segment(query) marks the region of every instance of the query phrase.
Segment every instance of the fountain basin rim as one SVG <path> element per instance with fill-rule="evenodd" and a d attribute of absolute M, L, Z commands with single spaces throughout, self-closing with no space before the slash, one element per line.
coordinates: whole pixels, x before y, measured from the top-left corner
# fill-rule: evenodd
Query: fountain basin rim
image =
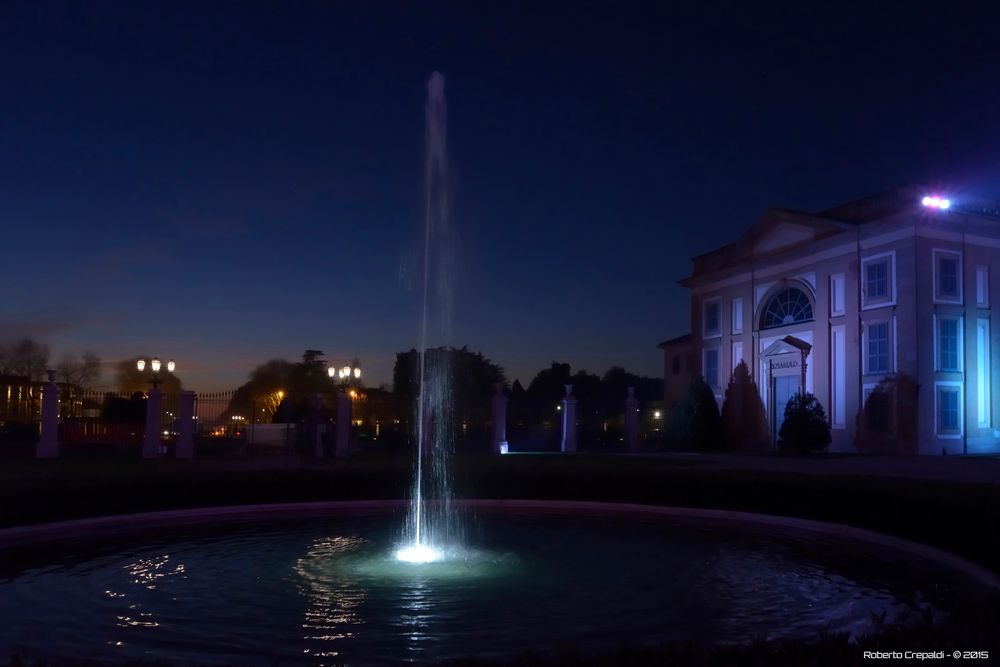
<path fill-rule="evenodd" d="M 588 501 L 521 499 L 464 499 L 450 501 L 453 506 L 511 513 L 534 513 L 552 516 L 637 516 L 678 518 L 776 528 L 801 533 L 811 533 L 866 543 L 892 551 L 902 552 L 941 567 L 959 572 L 994 591 L 1000 591 L 1000 576 L 987 568 L 954 553 L 911 540 L 848 525 L 784 516 L 732 510 Z M 96 517 L 29 525 L 0 529 L 0 552 L 14 548 L 83 539 L 89 540 L 143 530 L 228 521 L 243 521 L 294 516 L 305 517 L 383 514 L 387 511 L 405 509 L 410 503 L 405 499 L 380 499 L 374 500 L 322 501 L 202 507 Z"/>

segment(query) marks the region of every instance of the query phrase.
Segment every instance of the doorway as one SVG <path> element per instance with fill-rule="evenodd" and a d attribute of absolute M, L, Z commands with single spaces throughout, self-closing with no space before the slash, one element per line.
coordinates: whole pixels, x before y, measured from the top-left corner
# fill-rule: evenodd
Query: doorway
<path fill-rule="evenodd" d="M 775 444 L 778 442 L 780 429 L 784 421 L 785 408 L 789 400 L 799 391 L 800 379 L 798 375 L 775 376 L 772 381 L 771 421 L 772 427 L 772 440 Z"/>

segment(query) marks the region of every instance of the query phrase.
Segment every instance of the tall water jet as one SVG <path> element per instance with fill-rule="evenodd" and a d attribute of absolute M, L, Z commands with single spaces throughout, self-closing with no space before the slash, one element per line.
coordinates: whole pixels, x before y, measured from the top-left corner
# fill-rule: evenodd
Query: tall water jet
<path fill-rule="evenodd" d="M 449 222 L 447 143 L 447 110 L 444 92 L 444 76 L 435 71 L 429 79 L 425 116 L 425 200 L 422 296 L 418 365 L 419 389 L 416 414 L 417 450 L 413 487 L 404 538 L 404 546 L 396 553 L 399 559 L 414 562 L 425 562 L 438 559 L 448 549 L 460 543 L 460 530 L 452 509 L 449 461 L 453 446 L 451 404 L 451 382 L 448 365 L 449 355 L 445 348 L 428 349 L 428 336 L 432 331 L 446 340 L 450 329 L 451 287 L 449 272 L 452 263 Z"/>

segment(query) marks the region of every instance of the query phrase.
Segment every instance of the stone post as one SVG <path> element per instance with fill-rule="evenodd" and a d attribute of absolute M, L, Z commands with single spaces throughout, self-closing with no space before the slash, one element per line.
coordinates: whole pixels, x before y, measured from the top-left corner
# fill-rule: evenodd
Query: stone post
<path fill-rule="evenodd" d="M 146 420 L 144 437 L 142 449 L 142 457 L 146 459 L 153 459 L 161 457 L 161 416 L 162 392 L 155 386 L 148 392 L 146 407 Z"/>
<path fill-rule="evenodd" d="M 351 397 L 343 391 L 337 394 L 337 409 L 335 455 L 339 458 L 348 456 L 350 452 L 351 422 L 352 416 L 352 408 Z"/>
<path fill-rule="evenodd" d="M 36 446 L 36 458 L 57 458 L 59 454 L 58 429 L 59 399 L 59 390 L 54 381 L 56 371 L 48 370 L 48 383 L 42 388 L 42 397 L 40 435 L 39 441 Z"/>
<path fill-rule="evenodd" d="M 562 430 L 561 451 L 565 453 L 570 452 L 576 452 L 577 447 L 576 426 L 575 410 L 577 401 L 572 395 L 573 384 L 565 384 L 566 395 L 562 403 Z"/>
<path fill-rule="evenodd" d="M 313 397 L 313 402 L 310 427 L 309 432 L 314 441 L 314 451 L 316 460 L 320 461 L 324 459 L 324 449 L 323 436 L 325 432 L 325 426 L 323 416 L 323 406 L 324 396 L 320 393 L 316 393 Z"/>
<path fill-rule="evenodd" d="M 625 436 L 628 452 L 637 452 L 639 449 L 639 405 L 638 400 L 634 395 L 635 387 L 627 387 L 628 394 L 625 400 Z"/>
<path fill-rule="evenodd" d="M 179 411 L 178 438 L 175 451 L 175 457 L 179 459 L 189 459 L 194 458 L 194 438 L 195 422 L 194 417 L 195 393 L 191 391 L 181 391 L 179 398 Z"/>
<path fill-rule="evenodd" d="M 492 408 L 494 431 L 493 443 L 494 451 L 501 454 L 507 454 L 509 447 L 506 437 L 506 415 L 508 399 L 502 392 L 502 383 L 496 383 L 496 392 L 492 400 Z"/>

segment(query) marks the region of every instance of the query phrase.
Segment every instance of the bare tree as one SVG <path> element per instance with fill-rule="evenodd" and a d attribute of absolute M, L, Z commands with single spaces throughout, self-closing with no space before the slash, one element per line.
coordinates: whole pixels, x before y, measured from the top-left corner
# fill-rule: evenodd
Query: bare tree
<path fill-rule="evenodd" d="M 0 346 L 0 373 L 11 375 L 25 376 L 32 380 L 42 380 L 48 365 L 50 351 L 48 346 L 29 338 L 25 338 L 15 342 Z"/>
<path fill-rule="evenodd" d="M 91 388 L 100 375 L 101 360 L 94 352 L 86 351 L 79 359 L 75 354 L 69 353 L 65 354 L 62 359 L 56 366 L 57 376 L 61 381 L 76 385 L 82 389 Z"/>

